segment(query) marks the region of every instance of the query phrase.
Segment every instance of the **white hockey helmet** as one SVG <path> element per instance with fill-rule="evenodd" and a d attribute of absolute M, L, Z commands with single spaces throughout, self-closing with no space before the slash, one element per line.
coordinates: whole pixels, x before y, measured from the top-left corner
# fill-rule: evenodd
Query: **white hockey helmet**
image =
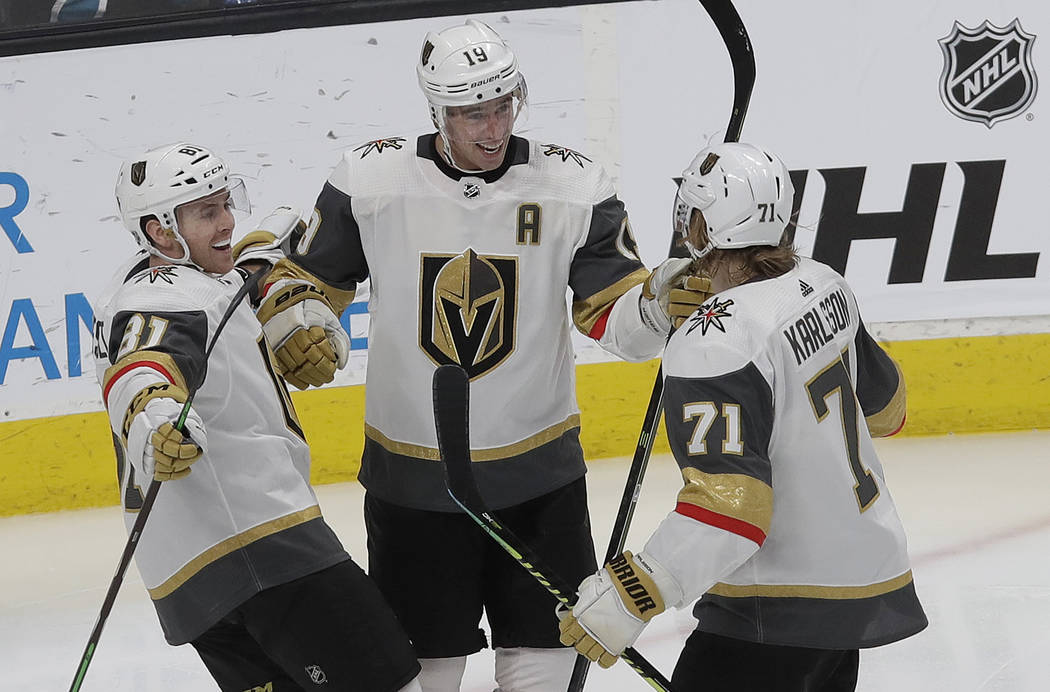
<path fill-rule="evenodd" d="M 510 95 L 514 100 L 513 118 L 516 123 L 527 103 L 527 87 L 524 77 L 518 69 L 515 54 L 498 33 L 485 23 L 469 18 L 463 25 L 454 26 L 440 31 L 427 33 L 416 68 L 419 85 L 429 103 L 433 121 L 447 143 L 446 108 L 474 105 Z"/>
<path fill-rule="evenodd" d="M 722 143 L 703 149 L 685 170 L 675 199 L 674 216 L 674 230 L 684 237 L 693 258 L 703 257 L 714 248 L 733 249 L 760 245 L 777 246 L 789 222 L 792 210 L 794 190 L 788 169 L 778 157 L 766 150 L 750 144 L 736 143 Z M 694 209 L 701 211 L 707 226 L 708 244 L 702 248 L 693 247 L 688 237 L 689 223 Z"/>
<path fill-rule="evenodd" d="M 181 205 L 227 189 L 231 208 L 250 213 L 250 206 L 242 179 L 230 175 L 226 163 L 209 149 L 185 142 L 155 148 L 123 163 L 118 174 L 115 192 L 120 215 L 125 226 L 132 234 L 139 246 L 171 263 L 196 265 L 190 258 L 190 251 L 178 228 L 176 209 Z M 154 216 L 163 227 L 172 230 L 183 251 L 183 257 L 175 258 L 163 254 L 146 236 L 144 220 Z"/>

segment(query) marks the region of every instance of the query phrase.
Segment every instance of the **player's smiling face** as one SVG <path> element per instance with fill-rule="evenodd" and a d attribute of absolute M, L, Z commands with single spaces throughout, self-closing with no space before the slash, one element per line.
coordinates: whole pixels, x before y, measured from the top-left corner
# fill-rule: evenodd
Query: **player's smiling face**
<path fill-rule="evenodd" d="M 189 248 L 191 259 L 205 271 L 217 274 L 225 274 L 233 269 L 231 242 L 235 221 L 231 209 L 230 194 L 226 189 L 214 194 L 179 206 L 176 210 L 179 232 Z"/>
<path fill-rule="evenodd" d="M 511 94 L 475 105 L 448 108 L 445 115 L 446 133 L 454 162 L 459 169 L 468 170 L 489 171 L 497 168 L 503 163 L 514 124 L 514 103 Z"/>

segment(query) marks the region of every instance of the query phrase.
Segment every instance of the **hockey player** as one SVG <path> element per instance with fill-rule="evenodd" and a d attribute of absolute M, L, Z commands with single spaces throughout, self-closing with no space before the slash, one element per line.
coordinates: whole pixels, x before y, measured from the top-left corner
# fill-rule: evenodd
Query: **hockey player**
<path fill-rule="evenodd" d="M 527 90 L 513 51 L 491 27 L 472 20 L 426 36 L 416 69 L 436 130 L 411 141 L 393 136 L 347 150 L 318 197 L 313 217 L 290 259 L 277 264 L 259 314 L 288 381 L 301 387 L 323 383 L 331 375 L 316 377 L 324 352 L 332 353 L 325 330 L 351 300 L 358 282 L 371 279 L 365 442 L 360 479 L 364 487 L 370 571 L 403 623 L 421 659 L 424 691 L 458 691 L 468 655 L 487 646 L 478 622 L 486 611 L 496 660 L 495 676 L 501 692 L 548 692 L 566 687 L 576 652 L 560 644 L 551 596 L 457 509 L 446 491 L 432 414 L 431 376 L 438 365 L 457 362 L 472 378 L 474 449 L 479 485 L 487 502 L 516 533 L 546 555 L 560 572 L 579 580 L 596 568 L 588 516 L 570 329 L 572 325 L 615 354 L 634 360 L 649 359 L 661 350 L 674 315 L 691 313 L 705 298 L 703 281 L 677 288 L 689 259 L 671 260 L 650 273 L 640 261 L 624 208 L 604 170 L 577 150 L 516 137 L 511 133 L 527 102 Z M 566 289 L 572 292 L 571 322 L 566 309 Z"/>
<path fill-rule="evenodd" d="M 711 277 L 714 294 L 671 338 L 664 353 L 666 431 L 684 480 L 676 505 L 637 555 L 628 552 L 582 582 L 572 614 L 562 619 L 562 640 L 607 667 L 665 608 L 691 605 L 699 624 L 682 651 L 671 681 L 677 691 L 843 692 L 856 689 L 860 648 L 884 645 L 914 635 L 928 624 L 913 587 L 904 534 L 870 437 L 897 433 L 905 419 L 905 388 L 899 367 L 865 330 L 854 295 L 843 278 L 824 264 L 799 256 L 782 237 L 792 211 L 793 189 L 788 171 L 778 157 L 753 145 L 730 143 L 704 149 L 687 168 L 675 202 L 674 220 L 699 268 Z"/>
<path fill-rule="evenodd" d="M 150 479 L 164 480 L 138 546 L 135 559 L 170 645 L 190 643 L 224 692 L 251 690 L 296 691 L 317 688 L 348 691 L 421 690 L 416 679 L 419 667 L 409 641 L 375 585 L 351 559 L 322 516 L 309 481 L 309 450 L 285 386 L 275 375 L 272 355 L 250 304 L 237 306 L 206 360 L 205 349 L 247 273 L 240 265 L 273 262 L 281 233 L 259 231 L 248 235 L 240 248 L 231 248 L 234 209 L 247 208 L 243 182 L 229 175 L 225 162 L 206 148 L 182 142 L 152 150 L 123 164 L 115 188 L 121 218 L 142 249 L 119 272 L 98 307 L 95 350 L 97 370 L 115 441 L 122 501 L 129 530 Z M 263 224 L 290 231 L 299 214 L 287 211 L 270 216 Z M 197 391 L 181 434 L 173 426 L 190 391 Z"/>

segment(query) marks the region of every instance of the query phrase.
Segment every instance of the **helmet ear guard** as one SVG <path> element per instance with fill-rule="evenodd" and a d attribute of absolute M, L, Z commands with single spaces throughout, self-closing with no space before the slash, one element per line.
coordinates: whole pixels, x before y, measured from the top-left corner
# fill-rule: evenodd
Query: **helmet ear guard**
<path fill-rule="evenodd" d="M 776 246 L 789 222 L 794 191 L 789 172 L 781 160 L 773 154 L 754 145 L 738 143 L 722 143 L 703 149 L 684 171 L 675 201 L 673 219 L 675 231 L 684 236 L 691 255 L 696 258 L 704 256 L 712 249 L 735 249 L 759 245 Z M 707 227 L 708 245 L 702 248 L 693 247 L 688 235 L 693 209 L 702 212 Z"/>

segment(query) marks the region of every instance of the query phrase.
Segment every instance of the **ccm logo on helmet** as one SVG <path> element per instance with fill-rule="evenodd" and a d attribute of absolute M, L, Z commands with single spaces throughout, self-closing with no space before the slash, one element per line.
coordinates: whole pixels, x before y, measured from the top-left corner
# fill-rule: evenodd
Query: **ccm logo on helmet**
<path fill-rule="evenodd" d="M 224 170 L 225 168 L 224 164 L 219 164 L 203 174 L 203 178 L 206 179 Z"/>

